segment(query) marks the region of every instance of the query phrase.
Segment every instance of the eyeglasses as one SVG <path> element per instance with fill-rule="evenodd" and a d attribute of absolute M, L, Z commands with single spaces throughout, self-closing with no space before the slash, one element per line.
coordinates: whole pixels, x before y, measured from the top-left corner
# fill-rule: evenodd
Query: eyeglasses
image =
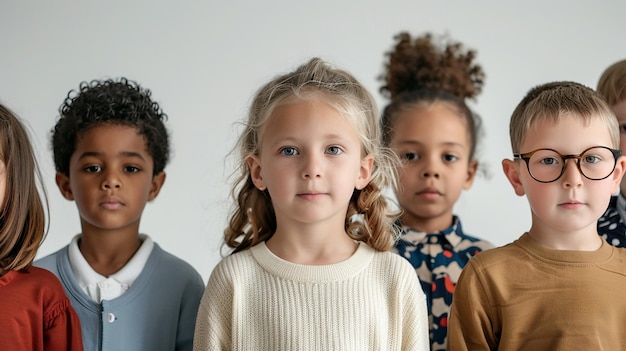
<path fill-rule="evenodd" d="M 513 155 L 516 160 L 523 159 L 526 163 L 528 171 L 532 178 L 541 183 L 548 183 L 553 182 L 560 178 L 564 172 L 567 159 L 575 159 L 577 167 L 583 176 L 591 180 L 601 180 L 606 178 L 613 173 L 617 159 L 621 154 L 621 150 L 617 150 L 602 146 L 596 146 L 587 149 L 578 155 L 563 155 L 552 149 L 539 149 L 526 153 L 514 153 Z"/>

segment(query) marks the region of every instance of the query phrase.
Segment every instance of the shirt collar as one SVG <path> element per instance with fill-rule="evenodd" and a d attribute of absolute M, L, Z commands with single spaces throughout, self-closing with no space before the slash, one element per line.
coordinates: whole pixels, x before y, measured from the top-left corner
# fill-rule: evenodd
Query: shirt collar
<path fill-rule="evenodd" d="M 418 231 L 402 224 L 402 229 L 400 235 L 400 240 L 409 242 L 415 245 L 421 243 L 427 243 L 430 236 L 440 236 L 441 240 L 447 241 L 452 247 L 456 247 L 466 236 L 463 232 L 461 222 L 457 216 L 453 216 L 453 224 L 449 227 L 441 231 L 434 233 L 429 233 Z"/>
<path fill-rule="evenodd" d="M 72 270 L 81 288 L 89 295 L 93 298 L 99 300 L 100 298 L 96 296 L 92 296 L 94 288 L 100 282 L 107 280 L 116 282 L 128 289 L 135 281 L 143 269 L 153 249 L 154 243 L 148 235 L 140 234 L 141 245 L 137 251 L 125 266 L 117 272 L 107 277 L 96 272 L 88 263 L 80 251 L 78 244 L 81 234 L 77 234 L 71 241 L 69 247 L 69 257 Z"/>

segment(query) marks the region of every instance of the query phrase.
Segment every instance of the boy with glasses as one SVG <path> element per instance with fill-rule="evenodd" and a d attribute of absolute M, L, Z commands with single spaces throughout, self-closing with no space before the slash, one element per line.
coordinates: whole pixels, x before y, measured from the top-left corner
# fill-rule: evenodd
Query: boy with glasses
<path fill-rule="evenodd" d="M 619 150 L 619 130 L 616 118 L 602 97 L 591 89 L 573 82 L 552 82 L 531 89 L 514 111 L 510 123 L 510 134 L 514 160 L 502 160 L 503 170 L 518 196 L 526 195 L 530 205 L 532 218 L 532 227 L 517 240 L 505 246 L 486 251 L 471 259 L 459 277 L 451 310 L 448 333 L 448 350 L 619 350 L 626 346 L 626 300 L 622 297 L 626 287 L 626 249 L 610 246 L 598 234 L 596 225 L 607 206 L 611 195 L 617 191 L 626 166 L 626 159 Z"/>

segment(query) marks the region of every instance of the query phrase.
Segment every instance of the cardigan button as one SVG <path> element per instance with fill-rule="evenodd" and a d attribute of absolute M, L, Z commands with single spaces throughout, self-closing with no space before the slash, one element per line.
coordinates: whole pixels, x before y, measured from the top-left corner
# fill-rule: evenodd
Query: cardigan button
<path fill-rule="evenodd" d="M 114 323 L 116 319 L 116 316 L 112 313 L 108 313 L 106 317 L 108 323 Z"/>

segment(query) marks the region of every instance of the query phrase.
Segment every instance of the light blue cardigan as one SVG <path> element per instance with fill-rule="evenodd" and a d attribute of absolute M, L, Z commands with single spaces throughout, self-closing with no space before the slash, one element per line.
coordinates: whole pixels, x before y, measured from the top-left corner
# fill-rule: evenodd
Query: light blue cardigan
<path fill-rule="evenodd" d="M 171 254 L 166 252 L 155 243 L 153 249 L 142 271 L 128 291 L 118 298 L 103 301 L 99 304 L 94 301 L 80 288 L 70 265 L 68 246 L 50 255 L 36 261 L 34 265 L 50 270 L 60 279 L 71 302 L 81 321 L 83 342 L 85 351 L 155 351 L 192 350 L 193 336 L 197 311 L 205 287 L 200 275 L 191 265 Z"/>

